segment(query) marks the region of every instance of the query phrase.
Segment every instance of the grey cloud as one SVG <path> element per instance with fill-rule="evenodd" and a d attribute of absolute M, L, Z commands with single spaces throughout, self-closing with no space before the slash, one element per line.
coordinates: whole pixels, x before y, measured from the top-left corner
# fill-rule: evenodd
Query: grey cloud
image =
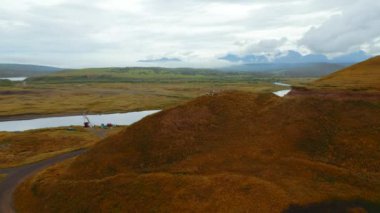
<path fill-rule="evenodd" d="M 177 64 L 195 64 L 199 66 L 207 66 L 222 62 L 214 57 L 227 52 L 248 54 L 257 53 L 268 53 L 287 45 L 296 48 L 297 42 L 312 25 L 316 27 L 308 32 L 300 43 L 316 53 L 336 52 L 347 53 L 351 49 L 359 48 L 363 43 L 367 43 L 364 50 L 379 51 L 379 40 L 371 39 L 378 33 L 378 16 L 371 11 L 378 10 L 378 3 L 365 0 L 339 0 L 331 2 L 327 0 L 276 0 L 272 1 L 262 0 L 253 1 L 249 0 L 141 0 L 124 1 L 120 0 L 63 0 L 49 1 L 27 0 L 3 0 L 0 6 L 0 61 L 51 64 L 67 67 L 86 66 L 124 66 L 145 65 L 137 61 L 150 55 L 157 56 L 173 56 L 184 59 Z M 340 21 L 335 17 L 322 24 L 330 15 L 342 11 L 344 21 Z M 347 14 L 359 20 L 352 24 L 344 18 Z M 368 1 L 366 6 L 361 5 L 361 11 L 357 11 L 358 6 L 350 6 L 364 1 Z M 335 38 L 344 31 L 347 38 Z M 360 26 L 365 28 L 366 33 L 358 33 Z M 193 52 L 187 56 L 177 54 L 181 52 Z M 240 43 L 241 46 L 234 45 L 234 41 L 249 41 Z M 258 61 L 254 58 L 249 57 L 242 60 Z M 327 40 L 332 40 L 331 45 L 323 44 Z M 281 38 L 287 36 L 287 40 Z M 341 27 L 335 25 L 346 25 Z"/>
<path fill-rule="evenodd" d="M 320 26 L 312 27 L 303 37 L 299 42 L 300 45 L 303 45 L 315 52 L 330 53 L 342 53 L 350 51 L 360 50 L 363 45 L 367 44 L 380 37 L 380 3 L 378 2 L 363 0 L 353 4 L 343 10 L 342 15 L 336 15 L 332 17 Z"/>
<path fill-rule="evenodd" d="M 256 43 L 252 44 L 247 47 L 246 48 L 246 52 L 253 53 L 268 53 L 273 52 L 277 50 L 283 45 L 287 42 L 287 38 L 282 38 L 280 39 L 268 39 L 262 40 Z"/>
<path fill-rule="evenodd" d="M 96 42 L 91 38 L 91 34 L 100 28 L 106 26 L 98 22 L 94 22 L 95 18 L 102 15 L 101 11 L 90 8 L 83 7 L 83 5 L 64 4 L 50 7 L 32 7 L 25 12 L 19 13 L 15 12 L 10 20 L 22 24 L 16 27 L 11 31 L 0 34 L 0 43 L 2 47 L 2 52 L 23 52 L 28 53 L 51 52 L 65 52 L 70 53 L 94 51 L 105 45 Z"/>

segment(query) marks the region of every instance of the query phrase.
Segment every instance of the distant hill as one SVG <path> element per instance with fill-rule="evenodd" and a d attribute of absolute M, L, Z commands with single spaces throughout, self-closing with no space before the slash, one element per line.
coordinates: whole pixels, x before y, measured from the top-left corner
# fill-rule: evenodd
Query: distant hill
<path fill-rule="evenodd" d="M 316 86 L 328 88 L 339 88 L 362 89 L 380 89 L 380 56 L 377 56 L 368 60 L 354 65 L 346 68 L 327 76 L 320 79 L 316 81 L 313 85 Z"/>
<path fill-rule="evenodd" d="M 41 83 L 70 83 L 93 82 L 218 82 L 222 81 L 226 82 L 237 81 L 256 81 L 263 76 L 262 74 L 243 72 L 223 72 L 219 70 L 205 69 L 179 68 L 140 67 L 126 67 L 124 68 L 112 67 L 110 68 L 93 68 L 79 69 L 65 70 L 46 75 L 29 78 L 27 81 Z"/>
<path fill-rule="evenodd" d="M 258 64 L 249 64 L 239 65 L 223 68 L 223 70 L 228 71 L 249 72 L 262 73 L 267 75 L 271 75 L 285 77 L 320 77 L 334 72 L 341 69 L 350 65 L 346 64 L 342 64 L 322 63 L 300 63 L 302 64 L 294 63 L 268 63 Z"/>
<path fill-rule="evenodd" d="M 268 74 L 290 77 L 321 77 L 342 69 L 346 67 L 369 59 L 371 56 L 363 51 L 359 51 L 335 57 L 329 59 L 326 55 L 320 54 L 313 54 L 303 55 L 299 52 L 291 50 L 271 57 L 264 55 L 242 55 L 242 56 L 230 53 L 218 59 L 226 61 L 236 64 L 229 67 L 222 68 L 222 70 L 232 71 L 261 72 Z"/>
<path fill-rule="evenodd" d="M 19 64 L 0 64 L 0 77 L 27 77 L 39 75 L 62 70 L 61 68 L 52 67 L 46 66 L 33 65 Z"/>
<path fill-rule="evenodd" d="M 77 159 L 45 171 L 23 183 L 15 194 L 15 204 L 17 212 L 53 212 L 58 209 L 62 212 L 127 212 L 132 211 L 149 212 L 281 212 L 292 206 L 296 209 L 300 206 L 312 204 L 320 211 L 293 211 L 298 212 L 365 212 L 370 208 L 377 213 L 380 208 L 380 130 L 380 99 L 368 100 L 348 94 L 349 100 L 300 96 L 280 98 L 272 94 L 258 94 L 243 92 L 224 92 L 210 96 L 203 96 L 185 104 L 148 117 L 100 143 Z M 335 200 L 342 200 L 343 205 L 336 205 Z M 357 198 L 366 202 L 356 202 Z"/>

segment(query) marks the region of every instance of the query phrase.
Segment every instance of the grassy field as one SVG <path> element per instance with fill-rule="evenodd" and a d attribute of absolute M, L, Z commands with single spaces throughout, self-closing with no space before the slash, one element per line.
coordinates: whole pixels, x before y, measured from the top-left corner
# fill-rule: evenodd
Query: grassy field
<path fill-rule="evenodd" d="M 7 119 L 24 118 L 55 115 L 81 114 L 85 112 L 90 113 L 101 113 L 124 112 L 157 109 L 165 109 L 175 106 L 199 96 L 205 95 L 211 91 L 238 90 L 259 93 L 269 93 L 284 88 L 272 84 L 276 81 L 282 81 L 294 84 L 310 81 L 310 79 L 280 79 L 269 77 L 263 77 L 248 73 L 233 73 L 217 72 L 210 70 L 144 68 L 107 68 L 103 69 L 70 70 L 39 77 L 31 78 L 26 84 L 4 81 L 0 85 L 0 119 Z M 29 131 L 21 133 L 0 133 L 0 168 L 20 165 L 33 162 L 72 150 L 92 145 L 99 140 L 95 132 L 77 128 L 73 131 L 69 131 L 65 128 Z"/>
<path fill-rule="evenodd" d="M 162 83 L 185 82 L 225 82 L 260 82 L 269 78 L 274 78 L 268 75 L 266 76 L 262 74 L 247 72 L 226 72 L 213 70 L 203 69 L 178 68 L 174 69 L 164 68 L 135 68 L 95 68 L 72 70 L 67 70 L 43 76 L 30 78 L 28 82 L 45 83 L 73 83 L 96 82 L 152 82 L 156 83 L 158 82 Z"/>
<path fill-rule="evenodd" d="M 0 132 L 0 168 L 6 168 L 18 166 L 35 162 L 49 158 L 59 154 L 75 150 L 92 146 L 104 137 L 108 136 L 117 132 L 123 128 L 117 127 L 110 129 L 85 129 L 81 127 L 68 127 L 66 128 L 59 128 L 35 130 L 17 133 L 5 132 Z"/>
<path fill-rule="evenodd" d="M 59 209 L 63 211 L 104 211 L 121 212 L 131 209 L 160 212 L 193 210 L 198 211 L 221 212 L 242 211 L 281 212 L 293 204 L 300 205 L 328 202 L 334 199 L 348 201 L 360 199 L 379 205 L 380 180 L 379 159 L 379 100 L 351 92 L 348 98 L 337 93 L 331 93 L 336 98 L 308 95 L 290 95 L 283 99 L 268 93 L 285 88 L 272 83 L 278 81 L 300 87 L 307 86 L 312 79 L 279 79 L 240 74 L 220 73 L 215 74 L 211 71 L 177 70 L 170 72 L 166 70 L 109 68 L 99 69 L 66 71 L 48 76 L 30 79 L 26 85 L 6 86 L 7 90 L 2 90 L 4 105 L 8 108 L 0 112 L 0 116 L 21 115 L 66 114 L 108 112 L 121 112 L 150 109 L 167 109 L 121 131 L 99 143 L 95 142 L 96 135 L 87 136 L 87 130 L 79 129 L 75 136 L 82 139 L 81 146 L 96 146 L 78 158 L 50 168 L 27 180 L 17 189 L 15 204 L 18 211 L 50 212 Z M 28 142 L 17 147 L 17 140 L 10 141 L 17 153 L 32 150 L 38 143 L 42 144 L 33 155 L 19 160 L 14 154 L 7 163 L 17 161 L 23 163 L 48 156 L 44 150 L 51 148 L 42 138 L 49 138 L 41 133 L 35 141 L 30 131 L 20 138 Z M 65 146 L 50 143 L 55 150 L 71 150 L 77 145 L 67 138 L 67 144 L 62 139 L 70 134 L 64 131 L 54 138 Z M 206 94 L 212 91 L 221 92 L 211 96 L 203 96 L 189 102 L 193 98 Z"/>
<path fill-rule="evenodd" d="M 80 114 L 84 112 L 94 113 L 119 112 L 124 112 L 151 109 L 161 109 L 175 105 L 182 102 L 207 93 L 212 90 L 237 89 L 262 92 L 268 92 L 273 91 L 275 87 L 268 83 L 246 84 L 242 83 L 230 84 L 192 83 L 175 84 L 143 83 L 139 84 L 135 83 L 87 83 L 85 84 L 42 84 L 30 85 L 26 87 L 10 87 L 2 88 L 0 99 L 0 117 L 7 117 L 21 115 L 38 115 L 61 114 Z"/>
<path fill-rule="evenodd" d="M 0 90 L 0 118 L 27 115 L 37 116 L 40 115 L 51 115 L 82 114 L 83 112 L 94 113 L 126 112 L 133 111 L 153 109 L 163 109 L 174 106 L 196 97 L 207 94 L 211 91 L 234 90 L 238 90 L 262 93 L 267 92 L 272 92 L 284 88 L 272 84 L 272 82 L 279 79 L 267 79 L 263 82 L 245 83 L 243 82 L 209 83 L 202 82 L 194 83 L 95 83 L 35 84 L 31 83 L 26 86 L 19 85 L 11 86 L 3 86 Z M 284 79 L 293 83 L 297 83 L 310 79 Z"/>

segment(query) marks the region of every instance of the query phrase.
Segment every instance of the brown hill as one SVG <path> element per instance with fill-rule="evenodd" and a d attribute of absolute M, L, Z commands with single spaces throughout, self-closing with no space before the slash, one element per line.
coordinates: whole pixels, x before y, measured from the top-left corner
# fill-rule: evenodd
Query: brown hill
<path fill-rule="evenodd" d="M 303 205 L 333 200 L 343 200 L 341 205 L 331 204 L 335 208 L 351 208 L 356 211 L 362 208 L 379 208 L 380 200 L 380 100 L 342 99 L 338 100 L 307 96 L 292 96 L 285 98 L 279 98 L 271 94 L 256 94 L 240 92 L 227 92 L 216 95 L 201 97 L 186 104 L 155 114 L 129 127 L 119 134 L 105 140 L 87 153 L 73 161 L 52 168 L 28 180 L 17 190 L 15 203 L 18 212 L 102 212 L 276 212 L 280 212 L 288 208 L 290 204 Z M 292 206 L 287 212 L 296 211 L 303 207 Z M 355 199 L 367 200 L 365 202 L 350 202 Z M 321 207 L 329 206 L 329 202 Z"/>
<path fill-rule="evenodd" d="M 318 80 L 314 84 L 314 86 L 330 88 L 342 88 L 357 89 L 355 90 L 362 89 L 371 89 L 380 90 L 380 56 L 377 56 L 361 63 L 359 63 L 327 76 Z"/>

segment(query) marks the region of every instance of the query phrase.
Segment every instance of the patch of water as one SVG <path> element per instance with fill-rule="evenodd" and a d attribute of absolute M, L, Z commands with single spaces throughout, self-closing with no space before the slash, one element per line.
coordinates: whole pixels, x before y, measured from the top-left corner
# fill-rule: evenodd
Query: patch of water
<path fill-rule="evenodd" d="M 292 89 L 285 89 L 287 90 L 282 90 L 272 93 L 280 97 L 284 97 L 285 96 L 292 91 L 290 90 Z M 291 85 L 279 82 L 274 82 L 273 84 L 281 86 L 291 87 Z"/>
<path fill-rule="evenodd" d="M 279 91 L 272 93 L 278 96 L 281 97 L 287 96 L 286 95 L 291 92 L 291 90 L 283 90 Z"/>
<path fill-rule="evenodd" d="M 291 85 L 289 84 L 287 84 L 279 82 L 275 82 L 272 84 L 280 86 L 284 86 L 291 87 Z"/>
<path fill-rule="evenodd" d="M 23 131 L 36 129 L 47 128 L 51 128 L 69 126 L 79 126 L 83 125 L 84 121 L 83 116 L 64 116 L 60 117 L 54 117 L 42 118 L 27 120 L 22 120 L 8 121 L 0 122 L 0 131 L 7 131 L 11 132 L 18 131 Z M 98 125 L 110 123 L 114 125 L 130 125 L 140 120 L 149 115 L 159 112 L 161 110 L 152 110 L 148 111 L 135 112 L 123 113 L 110 114 L 96 115 L 87 115 L 93 125 Z"/>
<path fill-rule="evenodd" d="M 4 80 L 17 81 L 23 81 L 27 79 L 27 77 L 11 77 L 7 78 L 0 78 L 0 80 Z"/>

